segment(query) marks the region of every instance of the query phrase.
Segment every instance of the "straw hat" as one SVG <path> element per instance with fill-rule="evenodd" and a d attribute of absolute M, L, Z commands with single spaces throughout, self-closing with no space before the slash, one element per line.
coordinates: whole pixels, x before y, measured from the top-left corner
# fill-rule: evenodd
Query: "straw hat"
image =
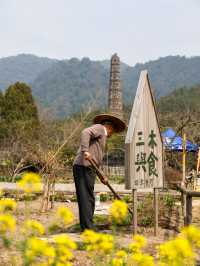
<path fill-rule="evenodd" d="M 116 116 L 109 114 L 102 114 L 95 116 L 95 118 L 93 119 L 93 123 L 96 124 L 103 124 L 105 122 L 111 122 L 111 123 L 113 126 L 116 133 L 118 133 L 124 131 L 126 128 L 126 124 L 121 119 Z"/>

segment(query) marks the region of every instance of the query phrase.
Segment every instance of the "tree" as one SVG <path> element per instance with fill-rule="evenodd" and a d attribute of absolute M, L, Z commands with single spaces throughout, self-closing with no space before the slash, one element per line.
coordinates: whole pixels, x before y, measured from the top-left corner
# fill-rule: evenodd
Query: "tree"
<path fill-rule="evenodd" d="M 1 122 L 2 115 L 2 111 L 4 99 L 2 92 L 0 90 L 0 120 Z"/>
<path fill-rule="evenodd" d="M 2 106 L 2 114 L 1 112 L 2 119 L 6 125 L 7 129 L 7 137 L 12 135 L 17 136 L 27 136 L 27 133 L 31 138 L 35 134 L 37 129 L 39 125 L 39 121 L 37 108 L 32 95 L 31 88 L 24 83 L 17 82 L 13 85 L 9 86 L 5 93 L 4 98 L 4 103 Z"/>

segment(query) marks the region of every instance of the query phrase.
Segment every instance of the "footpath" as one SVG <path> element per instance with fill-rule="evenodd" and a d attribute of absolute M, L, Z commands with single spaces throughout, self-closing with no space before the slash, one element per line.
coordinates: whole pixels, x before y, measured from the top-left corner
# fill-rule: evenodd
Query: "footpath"
<path fill-rule="evenodd" d="M 74 193 L 75 191 L 75 187 L 74 183 L 56 183 L 55 186 L 55 192 L 61 192 L 70 193 Z M 5 190 L 14 190 L 12 191 L 21 190 L 18 188 L 16 183 L 4 182 L 0 182 L 0 189 Z M 123 194 L 128 194 L 132 192 L 133 191 L 125 189 L 125 185 L 123 184 L 111 184 L 111 185 L 116 192 Z M 98 193 L 99 192 L 108 192 L 110 191 L 108 187 L 106 185 L 97 183 L 96 182 L 94 191 Z M 145 192 L 152 192 L 152 189 L 146 189 Z M 141 189 L 141 191 L 139 188 L 138 192 L 143 192 L 145 191 Z"/>
<path fill-rule="evenodd" d="M 74 183 L 56 183 L 55 186 L 55 191 L 58 192 L 65 192 L 74 193 L 75 191 L 75 187 Z M 0 189 L 5 190 L 20 190 L 17 186 L 17 184 L 16 183 L 4 182 L 0 182 Z M 124 184 L 112 184 L 112 186 L 116 191 L 124 193 L 129 193 L 132 191 L 130 190 L 126 190 L 124 186 Z M 108 187 L 102 184 L 97 184 L 99 183 L 95 184 L 95 192 L 107 192 L 109 191 Z"/>

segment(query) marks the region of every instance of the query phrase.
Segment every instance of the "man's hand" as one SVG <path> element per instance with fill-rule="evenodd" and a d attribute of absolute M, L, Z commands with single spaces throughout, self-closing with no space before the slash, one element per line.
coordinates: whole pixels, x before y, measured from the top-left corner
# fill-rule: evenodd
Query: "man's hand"
<path fill-rule="evenodd" d="M 102 179 L 101 177 L 101 182 L 105 185 L 107 185 L 108 181 L 108 179 L 105 175 Z"/>
<path fill-rule="evenodd" d="M 91 161 L 92 157 L 91 154 L 89 152 L 85 151 L 84 153 L 84 157 L 86 160 L 90 159 Z"/>

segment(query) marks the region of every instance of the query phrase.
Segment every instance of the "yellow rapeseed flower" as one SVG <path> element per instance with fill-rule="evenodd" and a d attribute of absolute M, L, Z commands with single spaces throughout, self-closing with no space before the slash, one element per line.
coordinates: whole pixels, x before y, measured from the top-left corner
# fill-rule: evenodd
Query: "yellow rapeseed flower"
<path fill-rule="evenodd" d="M 59 207 L 56 214 L 59 224 L 60 223 L 65 226 L 68 225 L 73 222 L 74 218 L 74 216 L 70 209 L 66 207 Z"/>
<path fill-rule="evenodd" d="M 45 262 L 37 262 L 39 263 L 36 262 L 35 261 L 34 266 L 49 266 L 49 263 Z"/>
<path fill-rule="evenodd" d="M 66 262 L 72 260 L 74 257 L 71 251 L 66 247 L 62 245 L 63 246 L 60 246 L 56 247 L 56 256 L 58 261 L 61 262 Z"/>
<path fill-rule="evenodd" d="M 0 214 L 0 233 L 4 233 L 2 234 L 9 232 L 14 232 L 16 227 L 16 221 L 12 215 L 8 214 Z"/>
<path fill-rule="evenodd" d="M 82 234 L 81 236 L 83 240 L 87 247 L 87 251 L 97 251 L 101 253 L 108 253 L 112 251 L 114 246 L 114 242 L 113 237 L 112 235 L 106 234 L 96 233 L 91 230 L 85 230 Z"/>
<path fill-rule="evenodd" d="M 108 234 L 100 234 L 99 242 L 98 244 L 100 252 L 107 253 L 108 253 L 112 250 L 114 245 L 113 240 L 114 242 L 113 236 Z"/>
<path fill-rule="evenodd" d="M 112 262 L 112 266 L 123 266 L 124 264 L 124 262 L 122 258 L 113 258 L 111 264 Z"/>
<path fill-rule="evenodd" d="M 155 266 L 154 260 L 153 257 L 147 254 L 142 253 L 138 252 L 140 253 L 136 253 L 132 255 L 128 263 L 128 265 L 133 266 L 131 265 L 138 266 Z"/>
<path fill-rule="evenodd" d="M 111 218 L 115 223 L 119 224 L 123 222 L 126 218 L 128 213 L 128 207 L 126 203 L 122 201 L 118 200 L 115 200 L 112 204 L 110 210 L 109 210 Z"/>
<path fill-rule="evenodd" d="M 63 234 L 61 235 L 56 236 L 55 235 L 54 240 L 57 245 L 61 245 L 66 247 L 70 249 L 77 249 L 77 244 L 68 236 Z"/>
<path fill-rule="evenodd" d="M 91 230 L 87 229 L 81 234 L 81 237 L 84 243 L 89 244 L 95 244 L 99 239 L 99 234 Z"/>
<path fill-rule="evenodd" d="M 123 250 L 120 250 L 116 252 L 115 257 L 112 259 L 111 264 L 112 262 L 112 266 L 121 266 L 125 265 L 125 261 L 127 257 L 127 253 Z"/>
<path fill-rule="evenodd" d="M 181 234 L 184 238 L 188 239 L 189 242 L 196 245 L 198 247 L 200 247 L 200 229 L 192 225 L 189 226 L 182 229 Z"/>
<path fill-rule="evenodd" d="M 183 265 L 181 266 L 188 265 L 193 265 L 194 261 L 195 255 L 190 244 L 190 242 L 182 237 L 178 237 L 174 239 L 166 242 L 160 245 L 159 248 L 159 255 L 160 261 L 165 263 L 168 265 Z"/>
<path fill-rule="evenodd" d="M 33 220 L 29 219 L 27 220 L 26 220 L 22 228 L 22 231 L 25 235 L 30 236 L 40 236 L 44 234 L 45 232 L 44 226 L 39 222 L 37 220 Z"/>
<path fill-rule="evenodd" d="M 14 211 L 12 210 L 16 209 L 17 204 L 16 203 L 13 199 L 5 198 L 6 199 L 1 199 L 0 202 L 0 212 L 10 211 Z"/>
<path fill-rule="evenodd" d="M 141 252 L 141 248 L 145 247 L 146 245 L 146 239 L 142 236 L 137 234 L 133 236 L 133 242 L 129 244 L 129 249 L 132 251 L 130 252 L 136 253 Z"/>
<path fill-rule="evenodd" d="M 69 262 L 67 262 L 61 263 L 63 262 L 58 262 L 54 264 L 56 265 L 54 266 L 71 266 L 73 265 Z"/>
<path fill-rule="evenodd" d="M 32 263 L 36 263 L 38 259 L 39 258 L 40 258 L 45 262 L 49 263 L 49 264 L 53 263 L 54 259 L 56 255 L 55 250 L 52 246 L 45 241 L 40 239 L 36 237 L 32 237 L 27 240 L 25 251 L 25 256 L 26 260 Z"/>
<path fill-rule="evenodd" d="M 130 243 L 128 247 L 132 253 L 137 253 L 141 251 L 141 247 L 137 242 L 134 242 Z"/>
<path fill-rule="evenodd" d="M 147 242 L 145 238 L 146 237 L 144 237 L 141 235 L 136 234 L 136 235 L 133 236 L 133 240 L 139 244 L 141 248 L 145 247 Z"/>
<path fill-rule="evenodd" d="M 23 175 L 21 180 L 17 182 L 18 187 L 25 191 L 27 193 L 31 193 L 40 191 L 42 186 L 41 183 L 41 179 L 39 175 L 35 173 L 29 172 L 28 172 Z"/>
<path fill-rule="evenodd" d="M 127 257 L 127 253 L 123 250 L 120 250 L 116 252 L 115 256 L 119 258 L 123 258 Z"/>

